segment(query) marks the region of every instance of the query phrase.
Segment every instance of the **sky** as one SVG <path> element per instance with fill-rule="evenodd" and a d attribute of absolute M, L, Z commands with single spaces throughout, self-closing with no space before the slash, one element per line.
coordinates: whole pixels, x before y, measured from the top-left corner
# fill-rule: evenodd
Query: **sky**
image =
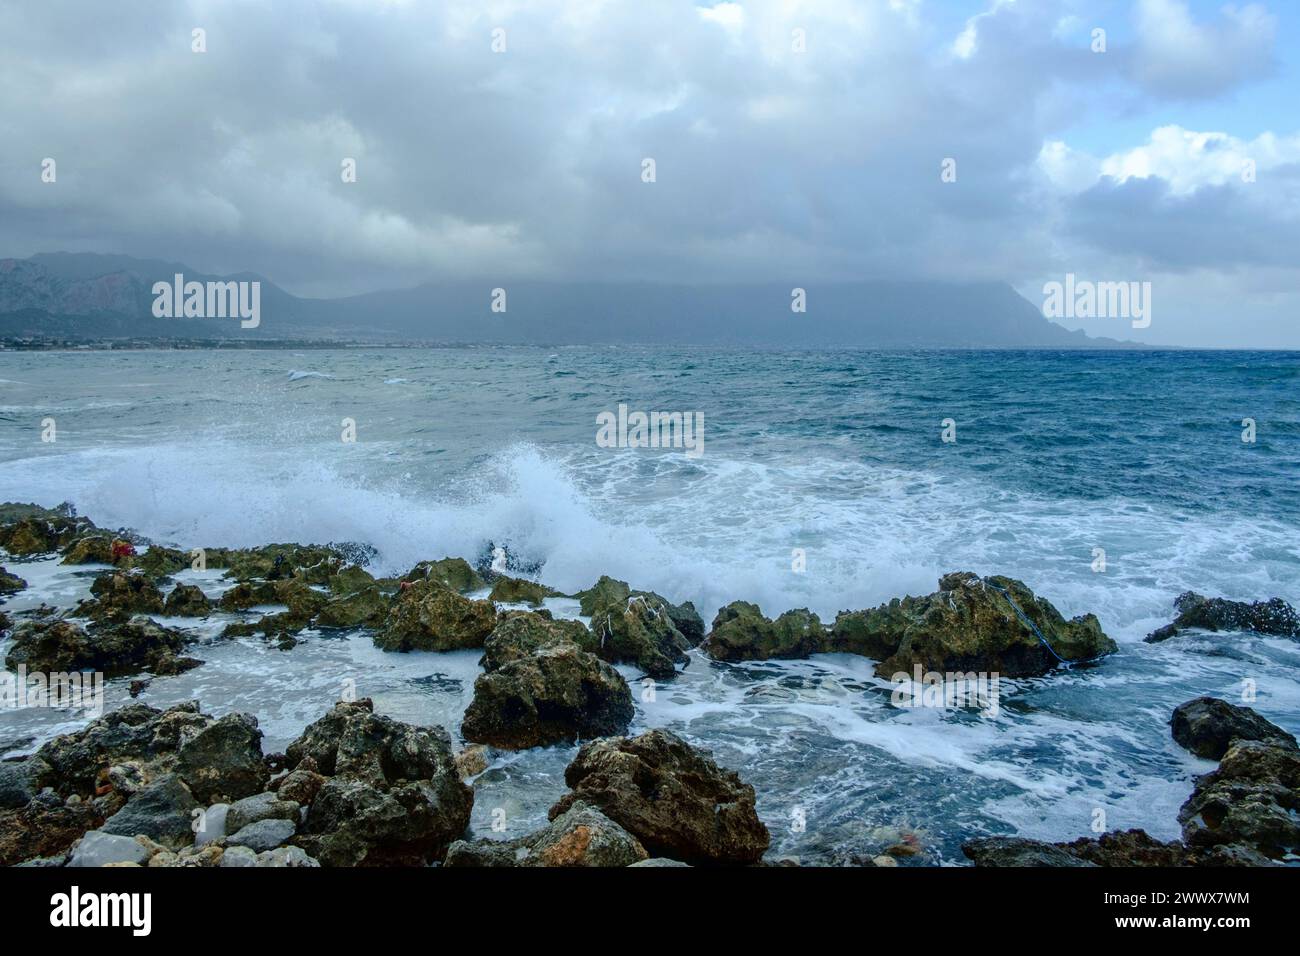
<path fill-rule="evenodd" d="M 329 296 L 463 277 L 694 283 L 785 280 L 813 290 L 818 282 L 884 278 L 1005 281 L 1039 305 L 1048 281 L 1150 282 L 1150 327 L 1134 330 L 1124 318 L 1060 320 L 1095 335 L 1186 346 L 1300 348 L 1300 5 L 1291 0 L 1224 4 L 1194 0 L 752 0 L 716 3 L 632 0 L 318 0 L 0 1 L 0 258 L 67 249 L 179 260 L 204 273 L 256 272 L 300 295 Z M 44 160 L 55 159 L 55 181 L 42 181 Z"/>

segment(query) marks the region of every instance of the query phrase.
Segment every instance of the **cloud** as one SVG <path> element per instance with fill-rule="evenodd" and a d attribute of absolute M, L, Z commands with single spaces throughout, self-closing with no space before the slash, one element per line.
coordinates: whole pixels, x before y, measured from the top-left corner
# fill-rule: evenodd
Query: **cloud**
<path fill-rule="evenodd" d="M 1266 75 L 1272 70 L 1276 20 L 1261 4 L 1251 3 L 1241 7 L 1230 5 L 1223 7 L 1217 20 L 1198 24 L 1193 18 L 1185 0 L 1138 0 L 1136 22 L 1138 42 L 1131 64 L 1134 75 L 1149 90 L 1171 97 L 1200 98 L 1219 95 L 1246 81 Z"/>

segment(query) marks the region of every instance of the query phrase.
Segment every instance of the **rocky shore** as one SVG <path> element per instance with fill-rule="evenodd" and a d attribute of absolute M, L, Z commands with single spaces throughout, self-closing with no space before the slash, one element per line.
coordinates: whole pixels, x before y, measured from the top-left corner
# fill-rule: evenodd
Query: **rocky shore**
<path fill-rule="evenodd" d="M 839 652 L 869 658 L 882 679 L 915 671 L 1039 678 L 1067 666 L 1098 666 L 1119 649 L 1091 613 L 1068 619 L 1017 579 L 960 572 L 944 575 L 933 593 L 840 613 L 828 624 L 805 608 L 770 617 L 742 600 L 720 608 L 708 627 L 695 607 L 605 576 L 585 591 L 565 595 L 525 577 L 452 557 L 422 562 L 400 577 L 376 577 L 366 570 L 367 549 L 351 545 L 276 544 L 247 549 L 159 547 L 124 529 L 105 531 L 70 509 L 0 505 L 0 543 L 11 563 L 0 571 L 0 599 L 23 591 L 22 561 L 58 554 L 64 564 L 94 566 L 89 598 L 66 610 L 45 606 L 0 616 L 8 670 L 138 676 L 133 695 L 155 677 L 174 675 L 203 664 L 191 630 L 153 619 L 238 614 L 221 638 L 259 638 L 290 652 L 306 628 L 363 630 L 380 650 L 397 653 L 481 650 L 480 668 L 459 732 L 468 749 L 456 754 L 447 728 L 412 726 L 375 713 L 369 699 L 338 702 L 280 754 L 264 754 L 256 716 L 237 713 L 214 719 L 193 703 L 160 710 L 137 703 L 120 708 L 20 759 L 0 762 L 0 865 L 291 866 L 502 866 L 749 865 L 762 863 L 770 842 L 751 784 L 672 732 L 658 729 L 630 737 L 634 691 L 617 666 L 637 671 L 645 682 L 671 682 L 695 653 L 719 662 L 750 662 Z M 976 865 L 1269 865 L 1300 853 L 1300 754 L 1292 737 L 1250 709 L 1202 697 L 1180 706 L 1171 717 L 1172 738 L 1198 756 L 1219 761 L 1218 769 L 1201 777 L 1179 815 L 1183 839 L 1165 844 L 1137 830 L 1052 844 L 1007 837 L 970 839 L 963 850 Z M 487 754 L 580 742 L 546 827 L 509 841 L 470 838 L 473 778 L 487 766 Z M 1188 631 L 1245 630 L 1296 638 L 1296 612 L 1280 600 L 1248 605 L 1187 593 L 1177 599 L 1175 621 L 1147 639 L 1161 641 Z M 224 588 L 215 598 L 172 576 L 197 564 L 223 572 Z M 582 619 L 558 619 L 543 604 L 552 597 L 577 601 Z"/>

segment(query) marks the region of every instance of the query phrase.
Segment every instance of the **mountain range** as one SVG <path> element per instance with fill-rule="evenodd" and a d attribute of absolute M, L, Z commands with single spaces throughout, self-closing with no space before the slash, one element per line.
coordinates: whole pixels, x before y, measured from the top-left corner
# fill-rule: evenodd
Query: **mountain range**
<path fill-rule="evenodd" d="M 660 344 L 796 348 L 853 347 L 902 348 L 1130 348 L 1133 344 L 1071 331 L 1044 318 L 1040 310 L 1005 283 L 902 281 L 680 285 L 639 282 L 599 282 L 455 280 L 329 299 L 300 298 L 256 274 L 208 275 L 178 263 L 91 253 L 41 253 L 25 259 L 0 259 L 0 338 L 79 340 L 140 339 L 320 340 L 391 344 Z M 154 282 L 171 282 L 177 273 L 188 281 L 261 282 L 260 325 L 245 329 L 233 318 L 158 318 L 153 315 Z M 806 289 L 806 312 L 792 312 L 792 288 Z M 504 288 L 505 312 L 491 310 L 497 288 Z"/>

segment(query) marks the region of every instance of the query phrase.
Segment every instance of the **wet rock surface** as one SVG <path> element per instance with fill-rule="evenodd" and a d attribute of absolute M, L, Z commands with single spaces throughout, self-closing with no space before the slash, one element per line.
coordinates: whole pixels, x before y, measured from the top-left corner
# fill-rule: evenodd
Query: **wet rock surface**
<path fill-rule="evenodd" d="M 1154 631 L 1144 639 L 1149 643 L 1157 643 L 1177 636 L 1187 630 L 1196 629 L 1214 632 L 1225 631 L 1242 631 L 1300 639 L 1300 616 L 1293 607 L 1280 598 L 1251 603 L 1215 598 L 1210 598 L 1188 591 L 1180 595 L 1175 601 L 1176 616 L 1174 621 Z"/>
<path fill-rule="evenodd" d="M 769 846 L 769 833 L 755 812 L 755 792 L 736 773 L 719 767 L 706 752 L 695 749 L 670 731 L 654 730 L 636 737 L 613 737 L 584 744 L 564 774 L 570 791 L 549 810 L 552 821 L 580 802 L 596 808 L 636 837 L 649 853 L 693 864 L 743 864 L 757 862 Z"/>
<path fill-rule="evenodd" d="M 491 601 L 471 600 L 437 582 L 428 580 L 415 583 L 400 592 L 394 601 L 383 626 L 374 636 L 375 644 L 385 650 L 401 651 L 420 650 L 449 650 L 481 647 L 496 625 L 497 612 Z"/>
<path fill-rule="evenodd" d="M 480 840 L 474 841 L 458 841 L 449 848 L 444 865 L 450 867 L 621 867 L 631 865 L 647 859 L 646 851 L 635 837 L 600 811 L 578 801 L 543 829 L 518 839 L 507 841 Z"/>
<path fill-rule="evenodd" d="M 1216 698 L 1202 697 L 1185 703 L 1176 708 L 1170 720 L 1172 736 L 1180 745 L 1200 757 L 1216 760 L 1222 759 L 1235 739 L 1266 742 L 1294 749 L 1297 745 L 1295 738 L 1249 708 L 1237 706 Z"/>

